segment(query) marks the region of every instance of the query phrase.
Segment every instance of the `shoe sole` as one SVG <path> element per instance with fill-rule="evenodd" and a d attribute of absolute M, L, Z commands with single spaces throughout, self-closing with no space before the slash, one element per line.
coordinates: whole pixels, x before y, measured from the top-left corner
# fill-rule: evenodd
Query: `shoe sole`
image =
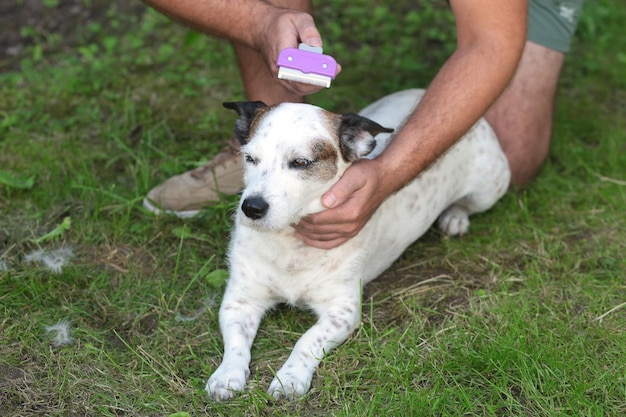
<path fill-rule="evenodd" d="M 165 210 L 158 207 L 151 203 L 150 199 L 144 198 L 143 201 L 143 207 L 149 211 L 156 215 L 169 215 L 177 217 L 183 219 L 195 217 L 202 210 L 189 210 L 185 211 Z"/>

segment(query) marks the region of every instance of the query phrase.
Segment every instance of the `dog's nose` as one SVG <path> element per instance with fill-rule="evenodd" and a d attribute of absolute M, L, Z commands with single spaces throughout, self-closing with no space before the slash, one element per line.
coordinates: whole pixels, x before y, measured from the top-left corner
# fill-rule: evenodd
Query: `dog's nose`
<path fill-rule="evenodd" d="M 261 218 L 268 212 L 269 204 L 261 197 L 251 197 L 245 199 L 242 204 L 241 208 L 245 215 L 251 219 L 256 220 Z"/>

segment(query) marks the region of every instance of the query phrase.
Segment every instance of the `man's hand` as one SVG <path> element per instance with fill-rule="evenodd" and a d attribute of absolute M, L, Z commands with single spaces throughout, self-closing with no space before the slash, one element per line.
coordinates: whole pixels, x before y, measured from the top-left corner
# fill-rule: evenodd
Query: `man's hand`
<path fill-rule="evenodd" d="M 300 42 L 311 46 L 322 47 L 322 39 L 311 15 L 301 11 L 290 9 L 273 8 L 271 13 L 264 16 L 264 23 L 261 28 L 257 48 L 265 58 L 266 64 L 273 76 L 277 78 L 278 70 L 276 63 L 280 51 L 286 48 L 297 48 Z M 304 96 L 317 92 L 323 87 L 292 81 L 282 80 L 284 87 L 295 95 Z M 342 70 L 338 65 L 337 74 Z"/>
<path fill-rule="evenodd" d="M 381 187 L 380 168 L 375 160 L 362 159 L 356 162 L 348 168 L 341 178 L 322 198 L 322 203 L 328 210 L 310 215 L 302 219 L 295 227 L 297 236 L 308 245 L 322 249 L 331 249 L 340 245 L 356 235 L 361 230 L 388 195 Z"/>

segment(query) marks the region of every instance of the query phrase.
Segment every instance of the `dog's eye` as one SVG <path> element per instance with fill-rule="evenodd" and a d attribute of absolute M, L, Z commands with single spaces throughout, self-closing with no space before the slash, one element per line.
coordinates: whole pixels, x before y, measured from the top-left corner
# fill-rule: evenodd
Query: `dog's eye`
<path fill-rule="evenodd" d="M 305 169 L 309 167 L 313 162 L 313 161 L 307 159 L 301 158 L 297 158 L 293 160 L 289 163 L 290 168 L 299 169 Z"/>
<path fill-rule="evenodd" d="M 248 163 L 255 165 L 259 162 L 253 157 L 247 154 L 245 154 L 244 157 L 245 162 Z"/>

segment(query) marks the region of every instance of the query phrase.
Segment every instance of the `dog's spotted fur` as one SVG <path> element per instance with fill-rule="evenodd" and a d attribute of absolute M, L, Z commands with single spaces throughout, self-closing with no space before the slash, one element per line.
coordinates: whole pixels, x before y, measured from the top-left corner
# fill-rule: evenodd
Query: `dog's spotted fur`
<path fill-rule="evenodd" d="M 482 119 L 454 146 L 425 172 L 399 192 L 387 199 L 360 233 L 340 247 L 328 251 L 309 247 L 294 237 L 292 225 L 308 214 L 322 210 L 320 198 L 339 178 L 352 161 L 379 154 L 390 138 L 388 127 L 398 129 L 422 97 L 422 90 L 408 90 L 388 96 L 369 106 L 358 115 L 337 115 L 307 104 L 283 104 L 266 108 L 262 103 L 231 103 L 226 106 L 237 110 L 240 115 L 235 132 L 242 143 L 242 152 L 245 163 L 245 187 L 237 214 L 229 252 L 230 277 L 220 312 L 220 326 L 224 341 L 224 359 L 205 386 L 210 396 L 218 400 L 226 400 L 243 390 L 249 374 L 250 349 L 262 318 L 267 310 L 281 302 L 313 310 L 318 316 L 318 322 L 299 339 L 286 363 L 278 370 L 268 392 L 276 398 L 300 396 L 308 391 L 314 371 L 325 354 L 345 341 L 360 322 L 360 297 L 362 286 L 379 275 L 438 219 L 438 226 L 448 235 L 461 235 L 469 229 L 468 215 L 489 209 L 507 191 L 510 175 L 507 162 L 489 125 Z"/>

